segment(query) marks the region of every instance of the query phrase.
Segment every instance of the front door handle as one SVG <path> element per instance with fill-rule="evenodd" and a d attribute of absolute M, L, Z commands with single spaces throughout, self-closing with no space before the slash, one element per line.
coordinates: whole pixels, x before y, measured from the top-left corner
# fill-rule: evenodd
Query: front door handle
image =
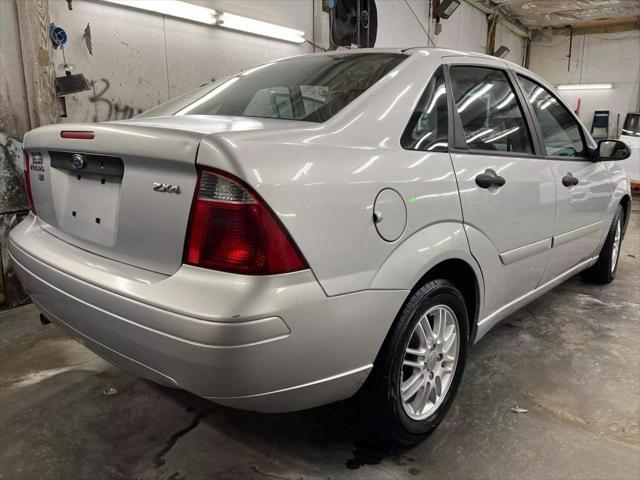
<path fill-rule="evenodd" d="M 489 173 L 485 172 L 480 174 L 475 177 L 475 182 L 480 188 L 487 189 L 491 188 L 492 186 L 501 187 L 505 185 L 506 181 L 503 177 L 498 175 L 494 173 Z"/>
<path fill-rule="evenodd" d="M 569 187 L 574 186 L 579 184 L 579 180 L 570 173 L 566 173 L 568 174 L 562 177 L 562 183 L 565 187 Z"/>

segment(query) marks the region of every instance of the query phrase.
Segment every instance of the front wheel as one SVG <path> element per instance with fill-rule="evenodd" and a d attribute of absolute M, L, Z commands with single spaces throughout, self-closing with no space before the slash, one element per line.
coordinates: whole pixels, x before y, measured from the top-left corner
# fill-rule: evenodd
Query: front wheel
<path fill-rule="evenodd" d="M 401 312 L 383 346 L 372 371 L 361 393 L 364 408 L 366 427 L 378 434 L 378 438 L 399 446 L 407 447 L 417 444 L 432 432 L 444 418 L 453 401 L 462 377 L 466 359 L 468 344 L 469 321 L 464 299 L 457 287 L 447 280 L 434 280 L 427 283 L 413 294 Z"/>
<path fill-rule="evenodd" d="M 606 284 L 612 282 L 616 275 L 621 247 L 622 239 L 622 232 L 624 220 L 624 214 L 623 207 L 619 205 L 615 214 L 606 239 L 601 251 L 597 262 L 583 273 L 584 278 L 595 283 Z"/>

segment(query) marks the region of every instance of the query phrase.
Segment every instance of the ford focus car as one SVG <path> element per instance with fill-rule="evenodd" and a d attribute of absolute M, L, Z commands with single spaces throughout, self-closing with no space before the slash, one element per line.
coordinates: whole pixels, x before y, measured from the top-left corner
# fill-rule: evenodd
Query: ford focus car
<path fill-rule="evenodd" d="M 25 177 L 32 212 L 10 235 L 10 255 L 25 289 L 46 317 L 105 359 L 158 383 L 184 389 L 223 405 L 266 412 L 284 412 L 312 407 L 358 395 L 387 439 L 402 445 L 415 444 L 436 427 L 451 406 L 462 377 L 468 349 L 502 319 L 579 271 L 594 282 L 607 283 L 615 278 L 620 247 L 630 213 L 629 183 L 618 161 L 630 155 L 627 146 L 614 140 L 597 143 L 547 82 L 525 69 L 498 58 L 449 50 L 416 48 L 405 50 L 358 50 L 300 56 L 261 65 L 200 88 L 127 121 L 44 126 L 25 135 Z"/>

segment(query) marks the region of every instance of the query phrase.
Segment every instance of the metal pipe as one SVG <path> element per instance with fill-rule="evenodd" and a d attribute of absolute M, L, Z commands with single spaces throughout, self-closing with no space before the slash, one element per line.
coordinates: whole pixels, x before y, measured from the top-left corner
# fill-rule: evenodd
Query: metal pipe
<path fill-rule="evenodd" d="M 573 28 L 569 26 L 570 32 L 569 52 L 567 56 L 568 60 L 567 72 L 568 71 L 569 73 L 571 66 L 572 49 L 573 35 Z"/>

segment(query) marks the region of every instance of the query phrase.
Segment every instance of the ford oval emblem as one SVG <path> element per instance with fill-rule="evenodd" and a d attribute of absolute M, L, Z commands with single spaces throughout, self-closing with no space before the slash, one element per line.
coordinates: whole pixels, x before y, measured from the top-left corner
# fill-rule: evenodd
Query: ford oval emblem
<path fill-rule="evenodd" d="M 82 169 L 86 165 L 86 161 L 82 154 L 73 154 L 71 157 L 71 165 L 73 169 L 78 170 Z"/>

